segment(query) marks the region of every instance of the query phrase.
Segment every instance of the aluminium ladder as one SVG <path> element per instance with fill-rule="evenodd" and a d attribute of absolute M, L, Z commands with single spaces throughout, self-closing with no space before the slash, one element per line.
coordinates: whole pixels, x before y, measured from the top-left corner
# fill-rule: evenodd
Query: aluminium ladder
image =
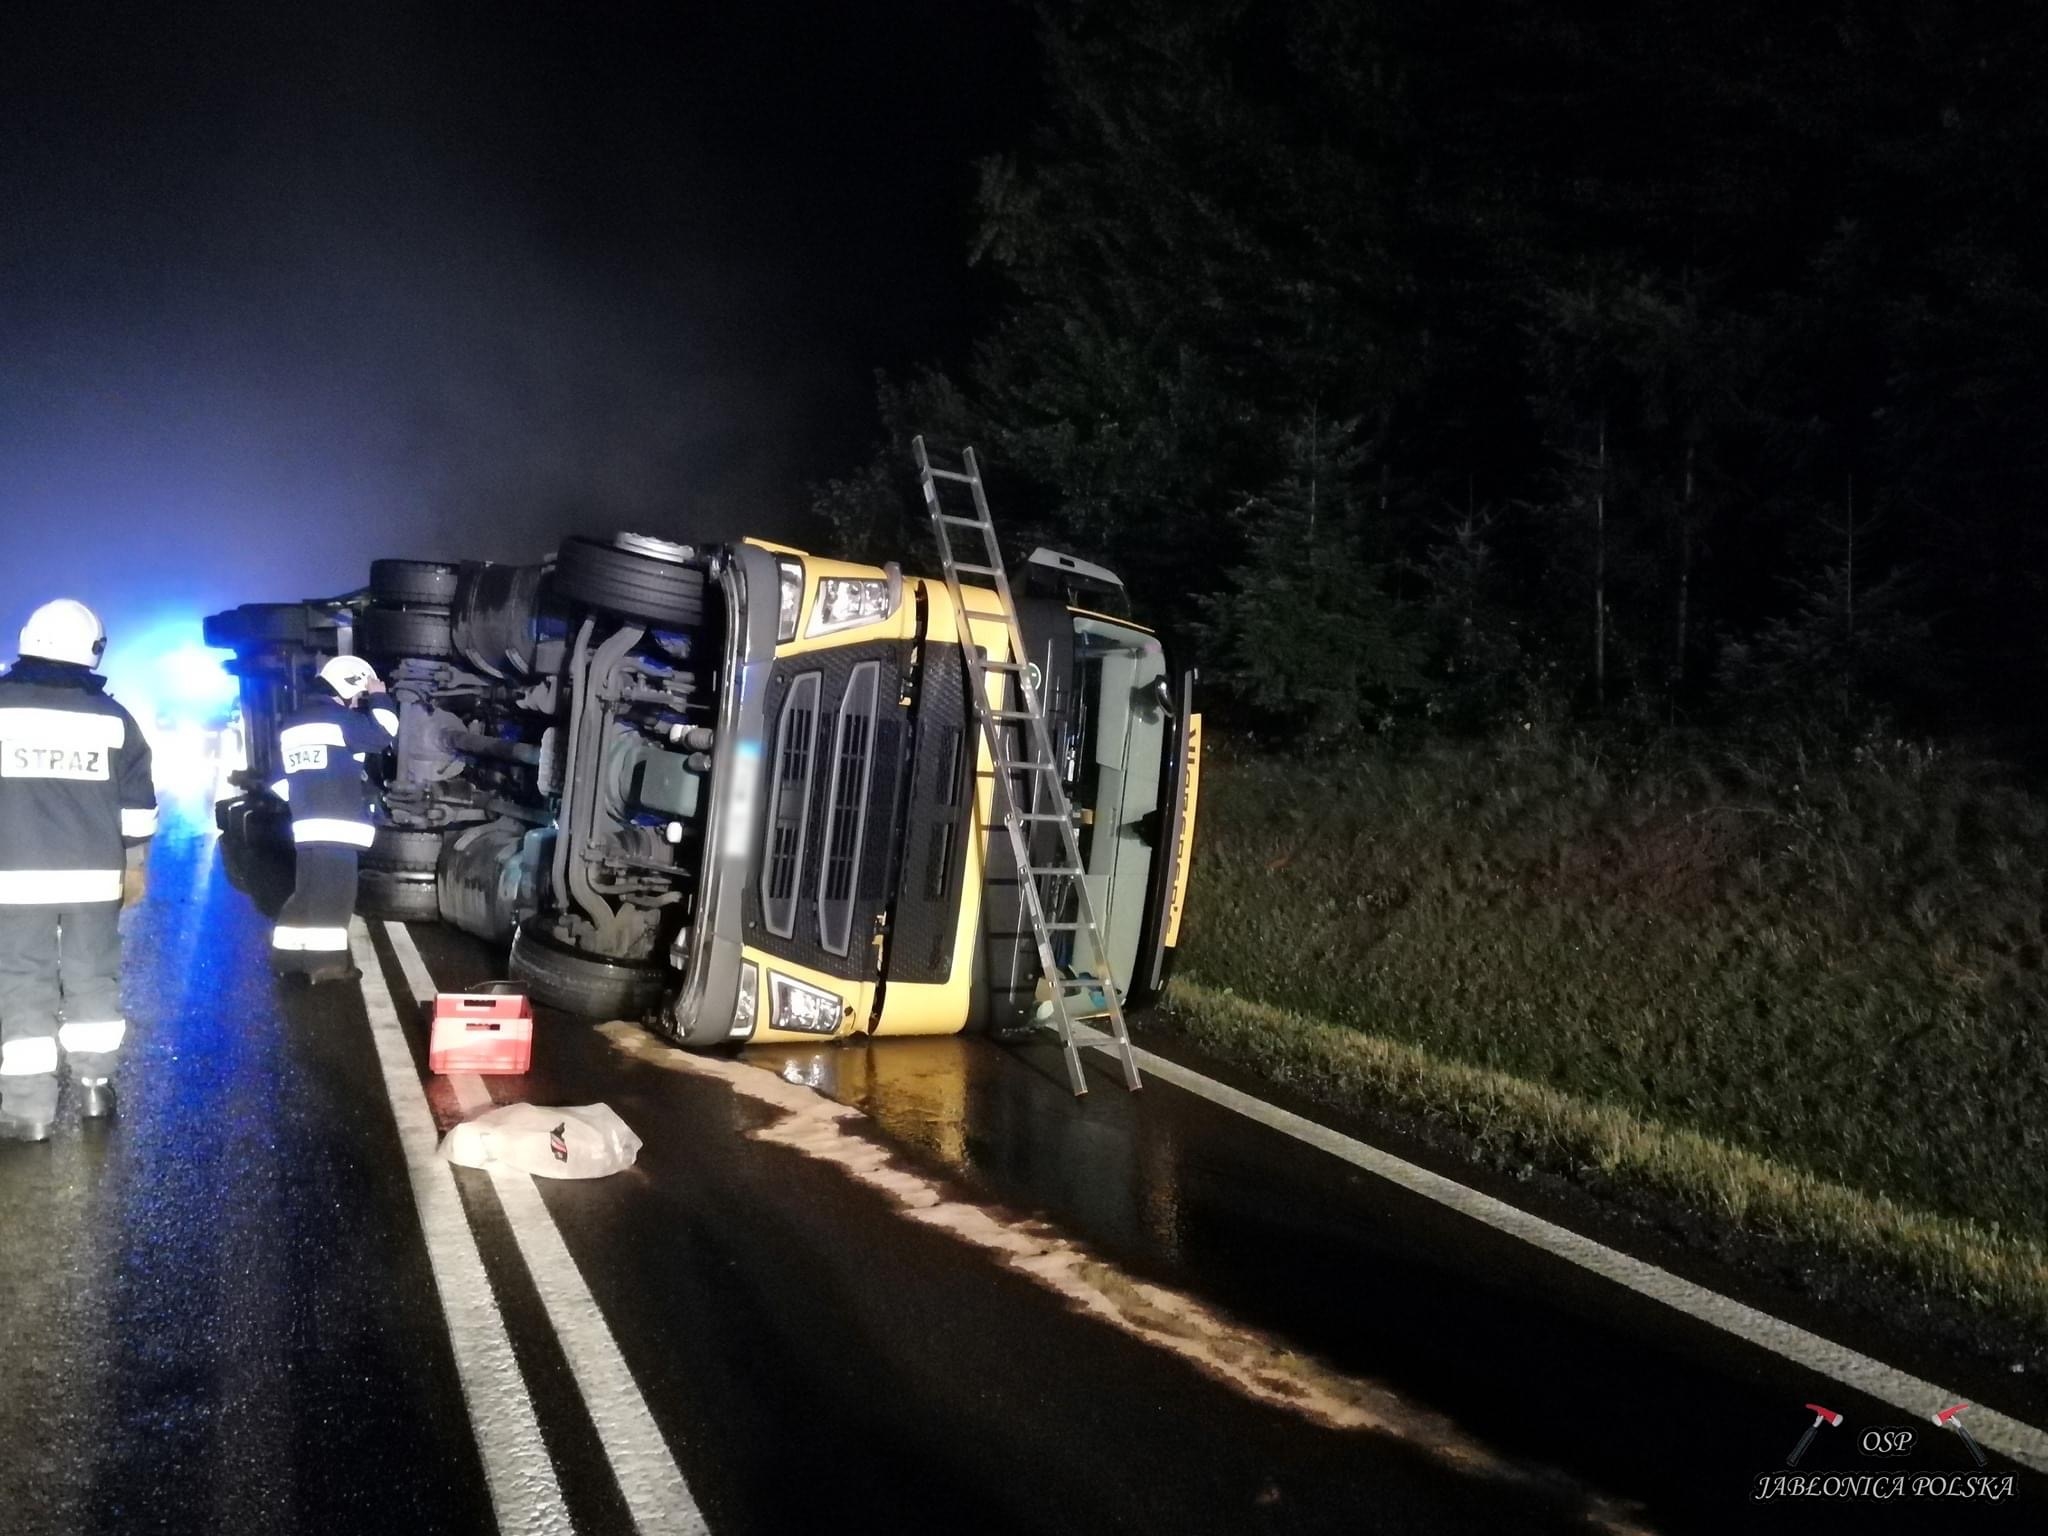
<path fill-rule="evenodd" d="M 1009 838 L 1043 977 L 1049 991 L 1072 1090 L 1077 1097 L 1087 1092 L 1075 1025 L 1104 1022 L 1128 1088 L 1137 1090 L 1141 1082 L 1082 858 L 1072 810 L 1046 728 L 1042 707 L 973 449 L 964 450 L 962 471 L 934 467 L 920 435 L 913 444 L 923 491 L 958 624 L 973 706 L 993 768 L 994 804 Z M 1054 952 L 1055 934 L 1084 938 L 1097 975 L 1068 975 Z M 969 620 L 1001 621 L 1008 634 L 1007 660 L 994 661 L 971 639 Z M 1048 824 L 1059 828 L 1059 849 L 1053 864 L 1033 864 L 1028 827 Z M 968 608 L 961 576 L 984 578 L 992 587 L 1000 608 Z M 1068 886 L 1074 894 L 1074 917 L 1066 919 L 1062 902 L 1050 912 L 1041 879 Z M 974 531 L 981 540 L 981 555 L 965 562 L 955 558 L 952 531 Z M 944 485 L 966 486 L 973 513 L 949 511 L 941 490 Z M 1011 709 L 1007 693 L 990 702 L 990 678 L 1010 682 L 1024 707 Z M 1020 725 L 1026 757 L 1012 754 Z M 1028 803 L 1019 804 L 1022 785 L 1028 785 Z"/>

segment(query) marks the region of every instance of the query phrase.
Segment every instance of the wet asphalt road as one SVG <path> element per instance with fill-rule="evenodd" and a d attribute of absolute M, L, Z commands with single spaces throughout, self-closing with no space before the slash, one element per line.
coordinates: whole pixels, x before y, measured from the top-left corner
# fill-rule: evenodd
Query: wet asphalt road
<path fill-rule="evenodd" d="M 1066 1095 L 1053 1053 L 945 1039 L 815 1051 L 762 1049 L 707 1070 L 632 1034 L 543 1016 L 533 1075 L 490 1083 L 499 1101 L 611 1104 L 646 1141 L 637 1168 L 598 1183 L 540 1184 L 543 1200 L 712 1532 L 888 1530 L 1071 1531 L 2042 1530 L 2048 1478 L 2022 1469 L 2011 1503 L 1755 1505 L 1755 1475 L 1780 1468 L 1815 1399 L 1870 1427 L 1905 1418 L 1161 1083 L 1128 1097 L 1106 1072 L 1081 1104 Z M 495 1514 L 360 990 L 279 991 L 263 963 L 277 870 L 226 868 L 211 833 L 180 823 L 159 840 L 149 900 L 131 915 L 121 1117 L 104 1130 L 65 1123 L 45 1147 L 0 1146 L 0 1532 L 490 1531 Z M 596 1424 L 619 1405 L 592 1400 L 578 1382 L 489 1178 L 460 1171 L 461 1198 L 576 1530 L 634 1528 Z M 1915 1344 L 1796 1314 L 1793 1320 L 1983 1396 L 2032 1423 L 2048 1421 L 2031 1383 L 1997 1381 L 1989 1364 L 1919 1359 Z M 1806 1463 L 1814 1471 L 1969 1471 L 1955 1438 L 1931 1435 L 1904 1461 L 1876 1462 L 1823 1438 Z M 411 934 L 436 982 L 456 987 L 496 973 L 502 961 L 463 936 L 423 926 Z M 384 984 L 410 1003 L 392 935 L 371 923 Z M 429 1079 L 428 1099 L 442 1127 L 460 1115 L 449 1084 Z M 424 1030 L 403 1006 L 416 1066 L 424 1074 Z"/>

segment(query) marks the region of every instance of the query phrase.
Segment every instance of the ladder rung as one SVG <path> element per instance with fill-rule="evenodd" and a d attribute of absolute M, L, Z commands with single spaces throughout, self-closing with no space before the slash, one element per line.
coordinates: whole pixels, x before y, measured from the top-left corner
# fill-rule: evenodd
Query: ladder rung
<path fill-rule="evenodd" d="M 994 774 L 1003 778 L 996 791 L 1033 928 L 1040 967 L 1054 1000 L 1070 1087 L 1077 1097 L 1089 1092 L 1078 1047 L 1106 1045 L 1119 1052 L 1125 1086 L 1136 1091 L 1141 1082 L 1112 978 L 1064 976 L 1052 943 L 1053 935 L 1087 935 L 1099 955 L 1103 942 L 1073 828 L 1074 815 L 1041 709 L 989 708 L 986 681 L 990 675 L 1020 678 L 1016 701 L 1039 702 L 1038 690 L 1027 683 L 1033 665 L 1024 658 L 1020 623 L 1001 563 L 1003 557 L 973 451 L 966 450 L 960 471 L 933 466 L 920 436 L 913 442 L 926 502 L 974 687 L 973 707 Z M 1031 865 L 1025 827 L 1064 822 L 1054 865 Z M 1002 623 L 1010 638 L 1009 660 L 990 660 L 972 639 L 969 624 Z M 1001 609 L 969 608 L 962 577 L 988 578 Z M 981 535 L 980 560 L 956 561 L 948 529 L 971 529 Z M 942 506 L 940 481 L 971 487 L 972 516 Z M 1055 878 L 1081 881 L 1075 908 L 1040 888 L 1038 881 Z M 1051 922 L 1048 912 L 1076 911 L 1073 917 Z M 1024 759 L 1008 755 L 1012 744 L 1027 750 Z M 1057 807 L 1048 811 L 1019 809 L 1025 804 Z M 1015 780 L 1031 775 L 1028 795 Z M 1008 728 L 1029 723 L 1028 732 Z"/>

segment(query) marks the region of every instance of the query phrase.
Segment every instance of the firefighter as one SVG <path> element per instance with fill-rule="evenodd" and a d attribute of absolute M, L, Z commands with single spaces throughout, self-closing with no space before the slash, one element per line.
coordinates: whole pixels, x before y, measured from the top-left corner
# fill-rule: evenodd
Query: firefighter
<path fill-rule="evenodd" d="M 283 907 L 273 933 L 272 966 L 281 976 L 301 975 L 314 982 L 354 979 L 359 973 L 350 961 L 348 931 L 355 907 L 358 855 L 372 845 L 375 833 L 364 761 L 390 745 L 397 730 L 397 712 L 373 668 L 359 657 L 339 656 L 325 663 L 307 703 L 285 721 L 279 736 L 279 762 L 285 775 L 270 787 L 290 808 L 297 863 L 295 889 Z"/>
<path fill-rule="evenodd" d="M 106 645 L 104 626 L 90 608 L 62 598 L 36 609 L 19 635 L 19 658 L 0 680 L 0 1139 L 40 1141 L 48 1137 L 59 1099 L 59 1055 L 68 1059 L 85 1119 L 102 1119 L 115 1108 L 110 1075 L 126 1032 L 120 992 L 121 939 L 118 923 L 128 874 L 138 877 L 158 821 L 149 748 L 129 713 L 104 692 L 104 680 L 95 670 Z"/>

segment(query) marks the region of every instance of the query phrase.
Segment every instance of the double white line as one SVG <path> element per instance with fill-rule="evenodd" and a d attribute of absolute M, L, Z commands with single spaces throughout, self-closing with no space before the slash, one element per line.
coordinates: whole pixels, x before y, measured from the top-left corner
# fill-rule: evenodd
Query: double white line
<path fill-rule="evenodd" d="M 397 1127 L 464 1395 L 501 1536 L 570 1536 L 574 1528 L 450 1166 L 437 1156 L 438 1137 L 390 985 L 361 918 L 350 929 L 351 951 L 362 976 L 363 1000 Z M 705 1533 L 703 1517 L 532 1177 L 500 1168 L 492 1171 L 493 1185 L 639 1533 Z M 403 924 L 386 923 L 386 930 L 415 1001 L 428 1001 L 437 988 Z M 490 1107 L 492 1100 L 480 1077 L 464 1074 L 449 1078 L 466 1115 Z"/>

